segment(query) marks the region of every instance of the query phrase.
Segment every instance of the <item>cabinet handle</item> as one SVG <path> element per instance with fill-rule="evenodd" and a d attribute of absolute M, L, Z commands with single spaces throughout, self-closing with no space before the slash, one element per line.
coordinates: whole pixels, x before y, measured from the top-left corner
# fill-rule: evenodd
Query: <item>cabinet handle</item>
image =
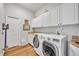
<path fill-rule="evenodd" d="M 58 25 L 59 27 L 59 24 Z"/>
<path fill-rule="evenodd" d="M 59 24 L 62 25 L 62 23 Z"/>
<path fill-rule="evenodd" d="M 61 26 L 62 24 L 63 23 L 58 24 Z"/>
<path fill-rule="evenodd" d="M 61 26 L 62 24 L 63 23 L 59 23 L 58 26 Z"/>

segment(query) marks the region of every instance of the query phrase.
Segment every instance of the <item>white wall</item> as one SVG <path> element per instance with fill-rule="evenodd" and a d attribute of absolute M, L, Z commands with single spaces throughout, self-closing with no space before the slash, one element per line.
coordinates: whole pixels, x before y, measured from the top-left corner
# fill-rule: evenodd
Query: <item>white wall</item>
<path fill-rule="evenodd" d="M 75 35 L 79 36 L 79 25 L 69 25 L 67 26 L 63 26 L 62 34 L 65 34 L 69 36 L 69 40 L 70 40 L 72 35 Z M 39 28 L 33 29 L 37 32 L 48 33 L 56 33 L 58 28 L 59 27 L 48 27 L 44 28 Z"/>
<path fill-rule="evenodd" d="M 2 23 L 5 22 L 4 19 L 4 6 L 1 2 L 0 5 L 0 51 L 1 53 L 4 47 L 4 34 L 2 34 Z"/>
<path fill-rule="evenodd" d="M 78 35 L 79 37 L 79 25 L 69 25 L 67 26 L 63 26 L 62 34 L 63 32 L 63 34 L 67 34 L 69 37 L 70 40 L 71 38 L 71 36 L 74 35 Z M 59 27 L 47 27 L 45 28 L 37 28 L 33 30 L 37 32 L 50 33 L 56 33 L 58 28 Z M 37 16 L 43 13 L 45 9 L 46 10 L 47 9 L 51 11 L 52 13 L 52 9 L 55 7 L 51 4 L 47 5 L 35 13 L 35 16 Z M 57 5 L 56 4 L 56 6 L 57 6 Z M 61 29 L 60 30 L 61 32 Z"/>
<path fill-rule="evenodd" d="M 18 5 L 19 4 L 7 4 L 6 2 L 5 7 L 6 16 L 10 16 L 19 18 L 20 21 L 21 19 L 21 29 L 20 34 L 21 32 L 20 39 L 20 40 L 24 42 L 24 43 L 28 43 L 27 36 L 27 32 L 23 31 L 23 24 L 25 19 L 30 20 L 32 20 L 33 14 L 32 12 L 27 9 L 23 7 Z"/>

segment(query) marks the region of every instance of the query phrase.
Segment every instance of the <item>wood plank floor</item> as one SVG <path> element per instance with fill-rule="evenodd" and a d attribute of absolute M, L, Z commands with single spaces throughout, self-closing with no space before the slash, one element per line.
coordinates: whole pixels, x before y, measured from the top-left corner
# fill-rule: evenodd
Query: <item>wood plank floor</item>
<path fill-rule="evenodd" d="M 4 56 L 39 56 L 35 51 L 32 46 L 33 45 L 28 44 L 24 46 L 17 46 L 10 48 L 6 49 L 4 53 Z"/>

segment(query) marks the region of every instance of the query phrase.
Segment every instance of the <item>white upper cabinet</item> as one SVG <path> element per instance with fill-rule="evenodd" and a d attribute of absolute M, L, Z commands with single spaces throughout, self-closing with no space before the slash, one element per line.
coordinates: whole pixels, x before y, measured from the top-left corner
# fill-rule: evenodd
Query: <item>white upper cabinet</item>
<path fill-rule="evenodd" d="M 64 3 L 66 4 L 62 4 L 60 7 L 59 12 L 59 16 L 60 24 L 65 25 L 74 24 L 76 24 L 74 23 L 78 21 L 75 21 L 79 19 L 75 19 L 75 16 L 78 16 L 76 14 L 77 12 L 76 9 L 77 11 L 76 7 L 77 8 L 74 3 Z M 76 17 L 76 18 L 77 18 L 78 17 Z M 75 12 L 76 12 L 76 13 L 75 13 Z"/>
<path fill-rule="evenodd" d="M 49 26 L 50 22 L 50 12 L 45 12 L 47 13 L 42 14 L 42 20 L 41 18 L 42 22 L 42 27 L 46 27 Z"/>
<path fill-rule="evenodd" d="M 51 13 L 47 12 L 45 13 L 44 13 L 32 20 L 32 27 L 45 27 L 49 25 L 48 23 L 50 22 L 49 19 L 50 14 L 49 16 L 49 14 Z"/>
<path fill-rule="evenodd" d="M 52 11 L 51 12 L 49 11 L 45 13 L 44 13 L 32 20 L 32 27 L 44 27 L 53 26 L 57 26 L 58 22 L 58 21 L 57 8 Z"/>
<path fill-rule="evenodd" d="M 49 22 L 50 20 L 49 25 L 52 26 L 57 26 L 58 24 L 58 7 L 57 7 L 50 12 L 51 13 L 50 16 Z"/>
<path fill-rule="evenodd" d="M 32 21 L 31 27 L 35 27 L 34 28 L 38 27 L 42 27 L 42 15 L 38 17 L 37 17 L 34 19 Z"/>
<path fill-rule="evenodd" d="M 75 3 L 75 24 L 79 24 L 79 21 L 78 16 L 79 18 L 78 12 L 79 14 L 78 9 L 78 3 Z"/>
<path fill-rule="evenodd" d="M 32 20 L 31 21 L 31 27 L 35 27 L 35 23 L 36 23 L 34 19 Z"/>
<path fill-rule="evenodd" d="M 60 4 L 60 5 L 55 7 L 52 9 L 53 8 L 48 9 L 48 12 L 44 13 L 37 17 L 32 21 L 32 27 L 44 27 L 53 26 L 64 25 L 77 24 L 79 23 L 78 16 L 78 4 L 76 3 L 77 4 L 71 3 L 63 3 L 65 4 Z"/>

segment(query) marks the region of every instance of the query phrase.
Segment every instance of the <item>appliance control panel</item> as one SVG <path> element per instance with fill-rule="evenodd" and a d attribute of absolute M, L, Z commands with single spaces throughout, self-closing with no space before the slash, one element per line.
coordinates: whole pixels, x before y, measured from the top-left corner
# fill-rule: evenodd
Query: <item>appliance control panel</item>
<path fill-rule="evenodd" d="M 59 39 L 53 38 L 52 40 L 55 42 L 59 42 Z"/>
<path fill-rule="evenodd" d="M 46 38 L 49 40 L 50 40 L 50 38 Z"/>
<path fill-rule="evenodd" d="M 45 39 L 45 37 L 41 35 L 41 39 Z"/>

